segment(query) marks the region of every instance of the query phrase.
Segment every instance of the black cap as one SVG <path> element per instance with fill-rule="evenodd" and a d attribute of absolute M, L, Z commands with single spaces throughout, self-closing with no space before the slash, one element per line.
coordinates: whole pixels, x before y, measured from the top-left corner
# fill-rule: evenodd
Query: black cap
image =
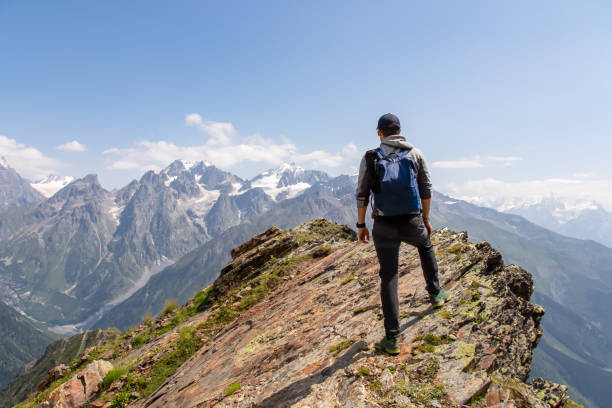
<path fill-rule="evenodd" d="M 395 115 L 391 113 L 388 113 L 383 115 L 379 118 L 378 123 L 377 129 L 384 131 L 391 127 L 397 127 L 398 129 L 401 128 L 399 118 Z"/>

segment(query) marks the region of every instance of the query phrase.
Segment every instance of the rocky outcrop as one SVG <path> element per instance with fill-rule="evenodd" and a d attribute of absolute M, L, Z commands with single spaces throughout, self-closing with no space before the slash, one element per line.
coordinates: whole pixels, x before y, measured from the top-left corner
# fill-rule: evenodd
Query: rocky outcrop
<path fill-rule="evenodd" d="M 216 282 L 179 309 L 169 307 L 158 319 L 146 321 L 124 334 L 122 342 L 92 349 L 91 355 L 110 354 L 115 367 L 125 367 L 125 374 L 106 389 L 101 389 L 91 403 L 95 406 L 174 407 L 455 407 L 573 407 L 565 388 L 540 379 L 528 384 L 532 352 L 542 335 L 543 308 L 528 301 L 534 286 L 530 274 L 516 265 L 505 266 L 499 253 L 487 243 L 471 244 L 466 234 L 443 230 L 432 234 L 444 286 L 453 296 L 441 309 L 433 309 L 428 300 L 416 249 L 407 246 L 401 247 L 399 284 L 401 321 L 400 355 L 392 357 L 375 352 L 373 345 L 384 334 L 380 310 L 378 265 L 373 245 L 355 242 L 355 232 L 320 218 L 291 230 L 270 229 L 234 250 L 232 262 L 223 268 Z"/>
<path fill-rule="evenodd" d="M 71 372 L 75 372 L 81 369 L 88 363 L 98 358 L 99 351 L 92 353 L 92 348 L 99 347 L 105 344 L 110 344 L 117 339 L 121 333 L 116 329 L 101 330 L 87 331 L 71 337 L 58 340 L 48 345 L 43 355 L 37 360 L 26 366 L 0 394 L 0 408 L 8 407 L 23 400 L 33 393 L 37 392 L 41 393 L 47 391 L 54 382 L 63 378 Z"/>
<path fill-rule="evenodd" d="M 82 370 L 76 373 L 74 377 L 58 387 L 40 404 L 40 407 L 69 408 L 73 408 L 80 407 L 92 399 L 97 393 L 104 378 L 113 367 L 110 362 L 102 360 L 95 360 L 88 365 Z"/>

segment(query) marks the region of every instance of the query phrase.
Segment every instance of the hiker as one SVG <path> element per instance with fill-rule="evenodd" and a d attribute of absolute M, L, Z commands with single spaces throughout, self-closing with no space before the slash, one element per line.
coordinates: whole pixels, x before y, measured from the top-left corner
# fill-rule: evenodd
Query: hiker
<path fill-rule="evenodd" d="M 369 241 L 369 232 L 365 224 L 366 210 L 372 194 L 372 215 L 374 219 L 372 235 L 380 266 L 381 290 L 381 299 L 384 318 L 385 337 L 375 344 L 376 349 L 392 354 L 400 353 L 397 339 L 400 333 L 398 290 L 398 260 L 400 243 L 404 242 L 417 247 L 420 258 L 427 289 L 433 307 L 441 307 L 449 297 L 449 293 L 439 287 L 438 268 L 430 236 L 432 229 L 429 220 L 431 201 L 431 185 L 429 173 L 423 154 L 406 141 L 405 137 L 400 135 L 401 130 L 399 118 L 389 112 L 379 118 L 377 129 L 381 144 L 379 148 L 366 152 L 360 165 L 356 196 L 358 211 L 358 221 L 357 225 L 359 240 L 364 243 Z"/>

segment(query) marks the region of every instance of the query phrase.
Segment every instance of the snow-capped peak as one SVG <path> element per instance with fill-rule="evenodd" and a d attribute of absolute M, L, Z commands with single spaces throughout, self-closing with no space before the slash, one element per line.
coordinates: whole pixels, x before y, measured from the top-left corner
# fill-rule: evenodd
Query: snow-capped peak
<path fill-rule="evenodd" d="M 64 176 L 50 175 L 42 179 L 31 183 L 31 186 L 42 194 L 46 197 L 50 197 L 58 191 L 75 180 L 74 177 L 68 176 Z"/>
<path fill-rule="evenodd" d="M 0 166 L 5 168 L 9 168 L 10 166 L 7 160 L 4 156 L 0 156 Z"/>
<path fill-rule="evenodd" d="M 291 198 L 297 196 L 317 182 L 326 180 L 329 178 L 326 173 L 310 170 L 306 170 L 298 166 L 294 163 L 285 163 L 277 168 L 268 170 L 256 176 L 248 182 L 249 188 L 261 188 L 275 200 Z"/>

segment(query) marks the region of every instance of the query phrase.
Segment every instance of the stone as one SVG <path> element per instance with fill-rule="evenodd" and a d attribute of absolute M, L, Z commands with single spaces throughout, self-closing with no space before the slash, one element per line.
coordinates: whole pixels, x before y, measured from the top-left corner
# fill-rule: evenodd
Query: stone
<path fill-rule="evenodd" d="M 95 360 L 89 364 L 82 370 L 77 373 L 74 377 L 54 390 L 45 400 L 42 405 L 57 408 L 76 408 L 86 403 L 94 397 L 99 392 L 99 387 L 107 373 L 114 367 L 110 362 L 103 360 Z"/>
<path fill-rule="evenodd" d="M 38 391 L 42 391 L 47 388 L 50 384 L 59 379 L 62 378 L 69 369 L 69 367 L 63 364 L 62 364 L 55 367 L 49 371 L 48 375 L 38 387 Z"/>
<path fill-rule="evenodd" d="M 485 396 L 484 402 L 487 407 L 492 407 L 497 406 L 501 403 L 507 402 L 510 396 L 510 392 L 498 386 L 494 385 L 487 390 L 487 394 Z"/>
<path fill-rule="evenodd" d="M 388 370 L 390 369 L 385 368 L 380 377 L 381 389 L 383 392 L 387 392 L 391 390 L 393 388 L 394 384 L 393 374 Z"/>

